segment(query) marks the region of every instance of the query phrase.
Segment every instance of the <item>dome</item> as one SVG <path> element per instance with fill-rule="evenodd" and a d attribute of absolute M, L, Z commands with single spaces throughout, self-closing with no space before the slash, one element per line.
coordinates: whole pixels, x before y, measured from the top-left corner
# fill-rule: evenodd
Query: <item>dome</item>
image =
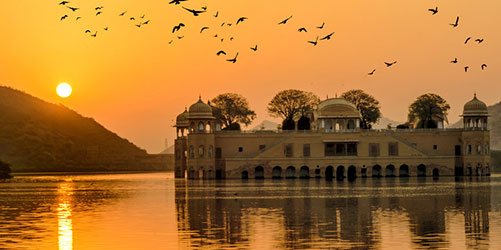
<path fill-rule="evenodd" d="M 189 114 L 186 108 L 185 107 L 185 111 L 177 116 L 176 119 L 176 126 L 179 127 L 188 127 L 189 125 L 189 123 L 188 118 Z"/>
<path fill-rule="evenodd" d="M 484 116 L 488 115 L 487 105 L 483 102 L 477 99 L 476 94 L 475 94 L 473 99 L 468 102 L 464 105 L 463 114 L 463 116 L 467 115 L 468 116 L 476 116 L 481 115 L 479 116 Z"/>
<path fill-rule="evenodd" d="M 333 98 L 320 102 L 317 109 L 318 111 L 318 118 L 360 118 L 361 116 L 355 105 L 345 99 L 341 98 Z"/>
<path fill-rule="evenodd" d="M 199 99 L 196 103 L 192 104 L 189 108 L 189 118 L 192 119 L 212 119 L 214 118 L 213 113 L 213 111 L 211 106 L 205 103 L 199 97 Z"/>

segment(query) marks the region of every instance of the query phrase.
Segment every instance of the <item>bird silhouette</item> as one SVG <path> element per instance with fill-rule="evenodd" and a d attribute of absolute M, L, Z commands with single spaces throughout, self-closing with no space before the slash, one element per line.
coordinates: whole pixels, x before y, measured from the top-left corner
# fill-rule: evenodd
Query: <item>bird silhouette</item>
<path fill-rule="evenodd" d="M 450 63 L 454 63 L 454 64 L 458 62 L 457 58 L 454 58 L 454 60 L 450 61 Z"/>
<path fill-rule="evenodd" d="M 336 32 L 333 32 L 324 37 L 319 40 L 330 40 L 332 35 Z"/>
<path fill-rule="evenodd" d="M 219 13 L 218 10 L 214 16 L 215 17 L 217 18 Z"/>
<path fill-rule="evenodd" d="M 135 20 L 135 18 L 133 17 L 128 18 L 131 20 Z"/>
<path fill-rule="evenodd" d="M 476 39 L 475 41 L 479 43 L 479 44 L 483 42 L 485 40 L 483 39 Z"/>
<path fill-rule="evenodd" d="M 317 36 L 315 41 L 306 41 L 309 43 L 313 44 L 313 46 L 316 46 L 318 42 L 318 38 L 320 37 Z"/>
<path fill-rule="evenodd" d="M 396 61 L 392 62 L 384 62 L 384 64 L 388 67 L 389 67 L 395 64 L 396 63 L 398 62 Z"/>
<path fill-rule="evenodd" d="M 145 14 L 144 14 L 139 18 L 144 19 L 145 18 Z"/>
<path fill-rule="evenodd" d="M 241 17 L 237 20 L 236 25 L 237 25 L 241 22 L 242 22 L 247 19 L 249 18 L 246 17 Z"/>
<path fill-rule="evenodd" d="M 222 50 L 219 51 L 215 54 L 218 56 L 222 54 L 226 55 L 226 52 Z"/>
<path fill-rule="evenodd" d="M 217 38 L 219 36 L 216 34 L 213 36 Z"/>
<path fill-rule="evenodd" d="M 167 43 L 172 44 L 173 40 L 171 40 Z"/>
<path fill-rule="evenodd" d="M 317 26 L 316 28 L 321 29 L 323 29 L 325 22 L 323 22 L 321 26 Z"/>
<path fill-rule="evenodd" d="M 184 38 L 184 36 L 177 36 L 178 39 L 180 39 Z"/>
<path fill-rule="evenodd" d="M 230 37 L 229 40 L 232 41 L 234 40 L 234 37 Z"/>
<path fill-rule="evenodd" d="M 168 3 L 170 4 L 175 4 L 176 5 L 181 4 L 182 1 L 188 1 L 186 0 L 173 0 Z"/>
<path fill-rule="evenodd" d="M 224 38 L 221 38 L 220 41 L 223 42 L 224 40 Z"/>
<path fill-rule="evenodd" d="M 63 15 L 60 19 L 61 21 L 67 18 L 69 16 L 67 15 Z"/>
<path fill-rule="evenodd" d="M 207 10 L 207 6 L 205 6 L 201 7 L 202 10 L 206 11 Z"/>
<path fill-rule="evenodd" d="M 68 1 L 63 1 L 58 4 L 60 5 L 65 5 L 70 2 Z"/>
<path fill-rule="evenodd" d="M 100 10 L 104 8 L 103 6 L 98 6 L 100 7 L 96 7 L 95 10 Z"/>
<path fill-rule="evenodd" d="M 121 13 L 120 12 L 119 16 L 123 16 L 128 12 L 126 11 L 125 11 Z"/>
<path fill-rule="evenodd" d="M 428 11 L 432 12 L 432 15 L 434 15 L 438 13 L 438 7 L 435 7 L 435 9 L 428 9 Z"/>
<path fill-rule="evenodd" d="M 99 10 L 96 14 L 97 17 L 99 15 L 103 13 L 100 11 Z"/>
<path fill-rule="evenodd" d="M 465 44 L 469 43 L 467 42 L 473 37 L 467 37 L 464 43 Z"/>
<path fill-rule="evenodd" d="M 87 29 L 86 31 L 85 29 L 85 33 L 90 33 L 91 31 Z"/>
<path fill-rule="evenodd" d="M 139 28 L 140 28 L 142 24 L 140 23 L 135 25 L 135 26 Z"/>
<path fill-rule="evenodd" d="M 373 69 L 372 71 L 367 74 L 370 75 L 374 75 L 374 74 L 376 70 L 377 69 Z"/>
<path fill-rule="evenodd" d="M 456 27 L 458 26 L 459 18 L 459 16 L 457 16 L 455 23 L 451 24 L 450 25 L 455 28 Z"/>
<path fill-rule="evenodd" d="M 79 9 L 80 8 L 78 8 L 67 6 L 67 8 L 68 8 L 74 12 Z"/>
<path fill-rule="evenodd" d="M 251 50 L 256 51 L 257 51 L 258 47 L 256 44 L 255 46 L 250 48 Z"/>
<path fill-rule="evenodd" d="M 482 71 L 483 70 L 488 66 L 486 64 L 482 64 L 481 67 Z"/>
<path fill-rule="evenodd" d="M 298 32 L 307 32 L 306 28 L 304 27 L 302 27 L 298 29 Z"/>
<path fill-rule="evenodd" d="M 97 35 L 97 31 L 93 34 L 91 34 L 92 37 L 96 37 Z"/>
<path fill-rule="evenodd" d="M 173 27 L 172 32 L 173 33 L 180 30 L 181 27 L 185 27 L 184 23 L 179 23 L 178 25 Z"/>
<path fill-rule="evenodd" d="M 234 63 L 236 63 L 239 52 L 238 54 L 238 51 L 233 59 L 227 59 L 226 61 Z"/>
<path fill-rule="evenodd" d="M 232 26 L 232 23 L 227 23 L 227 26 Z"/>
<path fill-rule="evenodd" d="M 292 15 L 291 16 L 278 23 L 279 25 L 282 24 L 286 24 L 288 20 L 289 21 L 293 16 Z"/>
<path fill-rule="evenodd" d="M 82 18 L 79 16 L 77 18 L 76 16 L 76 21 L 77 21 Z"/>
<path fill-rule="evenodd" d="M 465 66 L 464 69 L 465 72 L 467 72 L 469 68 L 469 66 Z"/>
<path fill-rule="evenodd" d="M 204 30 L 209 29 L 209 27 L 205 26 L 201 28 L 200 32 L 201 34 Z"/>
<path fill-rule="evenodd" d="M 144 22 L 141 24 L 145 25 L 149 24 L 150 20 L 148 20 Z"/>
<path fill-rule="evenodd" d="M 108 27 L 105 27 L 104 30 L 107 31 L 108 31 Z"/>
<path fill-rule="evenodd" d="M 202 13 L 206 11 L 200 11 L 193 9 L 189 9 L 183 6 L 182 8 L 190 12 L 195 16 L 200 16 L 198 15 Z"/>
<path fill-rule="evenodd" d="M 224 26 L 225 22 L 224 21 L 221 25 L 221 27 Z"/>

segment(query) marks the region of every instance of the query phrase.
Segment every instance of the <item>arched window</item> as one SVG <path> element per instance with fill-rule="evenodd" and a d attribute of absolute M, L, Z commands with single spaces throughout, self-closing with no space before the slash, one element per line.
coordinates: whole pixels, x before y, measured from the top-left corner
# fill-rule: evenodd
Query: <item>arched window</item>
<path fill-rule="evenodd" d="M 189 148 L 189 158 L 192 159 L 194 158 L 194 147 L 191 145 Z"/>
<path fill-rule="evenodd" d="M 216 123 L 215 127 L 216 131 L 221 131 L 221 124 L 220 123 Z"/>
<path fill-rule="evenodd" d="M 354 130 L 355 128 L 355 124 L 354 120 L 349 120 L 347 125 L 347 129 L 350 130 Z"/>
<path fill-rule="evenodd" d="M 482 147 L 479 143 L 479 145 L 477 145 L 477 154 L 480 155 L 482 154 Z"/>
<path fill-rule="evenodd" d="M 202 145 L 201 144 L 198 148 L 198 153 L 200 158 L 204 157 L 204 146 Z"/>
<path fill-rule="evenodd" d="M 195 123 L 193 122 L 191 122 L 190 127 L 190 132 L 193 133 L 195 132 Z"/>
<path fill-rule="evenodd" d="M 325 126 L 326 132 L 333 132 L 334 128 L 333 129 L 333 124 L 332 120 L 326 120 L 326 122 Z"/>
<path fill-rule="evenodd" d="M 205 129 L 204 124 L 203 122 L 199 122 L 198 128 L 198 132 L 204 132 L 204 127 Z"/>
<path fill-rule="evenodd" d="M 489 146 L 487 143 L 484 148 L 485 150 L 485 154 L 488 155 L 489 153 Z"/>
<path fill-rule="evenodd" d="M 471 155 L 472 151 L 472 147 L 469 143 L 467 146 L 466 144 L 466 153 L 467 155 Z"/>
<path fill-rule="evenodd" d="M 210 145 L 208 151 L 208 157 L 211 158 L 213 157 L 213 147 L 214 146 Z"/>
<path fill-rule="evenodd" d="M 208 122 L 205 127 L 206 134 L 207 133 L 211 133 L 212 131 L 211 130 L 211 126 L 210 122 Z"/>

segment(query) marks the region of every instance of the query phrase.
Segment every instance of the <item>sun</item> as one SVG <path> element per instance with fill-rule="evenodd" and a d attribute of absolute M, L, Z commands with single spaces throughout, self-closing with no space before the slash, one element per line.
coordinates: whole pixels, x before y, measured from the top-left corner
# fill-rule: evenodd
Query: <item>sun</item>
<path fill-rule="evenodd" d="M 70 96 L 72 92 L 72 87 L 67 83 L 60 83 L 57 87 L 56 91 L 59 96 L 63 98 L 66 98 Z"/>

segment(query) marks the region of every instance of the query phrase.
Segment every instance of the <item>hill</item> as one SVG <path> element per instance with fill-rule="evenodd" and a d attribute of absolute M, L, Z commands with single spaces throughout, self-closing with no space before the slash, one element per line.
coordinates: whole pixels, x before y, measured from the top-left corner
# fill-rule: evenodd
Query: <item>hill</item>
<path fill-rule="evenodd" d="M 251 129 L 250 129 L 251 131 L 262 130 L 277 130 L 279 124 L 268 120 L 263 120 L 263 121 L 256 125 Z"/>
<path fill-rule="evenodd" d="M 381 117 L 377 123 L 372 126 L 373 129 L 387 129 L 388 124 L 391 124 L 392 127 L 396 127 L 398 125 L 402 123 L 403 122 L 398 122 L 385 117 Z"/>
<path fill-rule="evenodd" d="M 136 170 L 147 170 L 141 168 L 140 160 L 149 157 L 146 152 L 125 139 L 108 130 L 91 118 L 84 117 L 75 112 L 61 105 L 52 104 L 22 92 L 6 87 L 0 86 L 0 160 L 10 163 L 13 172 L 76 171 Z"/>
<path fill-rule="evenodd" d="M 488 106 L 488 111 L 490 116 L 488 122 L 488 128 L 490 131 L 490 144 L 492 149 L 495 150 L 501 150 L 501 102 L 498 103 L 490 106 Z M 449 126 L 452 128 L 462 128 L 463 126 L 463 121 L 461 118 L 459 121 Z"/>

